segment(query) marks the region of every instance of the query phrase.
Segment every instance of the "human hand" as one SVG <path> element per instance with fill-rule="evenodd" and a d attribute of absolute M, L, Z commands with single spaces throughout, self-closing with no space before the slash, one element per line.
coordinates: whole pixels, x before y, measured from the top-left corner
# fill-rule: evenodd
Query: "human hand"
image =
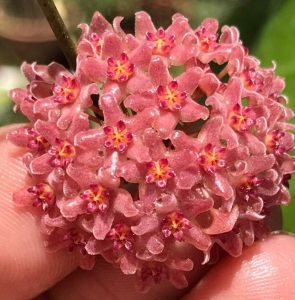
<path fill-rule="evenodd" d="M 16 125 L 5 127 L 0 130 L 0 145 L 1 149 L 0 164 L 0 176 L 1 180 L 0 193 L 0 300 L 29 299 L 65 299 L 70 300 L 83 299 L 87 300 L 98 299 L 104 300 L 115 299 L 168 300 L 179 299 L 184 296 L 183 300 L 208 299 L 252 299 L 263 300 L 280 299 L 284 300 L 295 299 L 295 275 L 293 271 L 295 267 L 295 238 L 288 235 L 273 235 L 264 241 L 256 242 L 253 246 L 244 249 L 243 255 L 238 258 L 225 257 L 207 272 L 206 267 L 200 267 L 202 259 L 202 254 L 194 257 L 196 273 L 191 275 L 189 289 L 178 291 L 169 284 L 164 283 L 155 287 L 147 294 L 140 294 L 134 290 L 134 278 L 130 276 L 125 276 L 118 270 L 101 259 L 97 261 L 95 268 L 91 271 L 76 270 L 77 264 L 74 256 L 66 251 L 49 254 L 44 247 L 42 237 L 39 231 L 36 211 L 21 210 L 13 205 L 12 198 L 12 192 L 30 183 L 20 158 L 23 152 L 6 140 L 5 135 Z M 43 294 L 36 298 L 38 294 Z"/>

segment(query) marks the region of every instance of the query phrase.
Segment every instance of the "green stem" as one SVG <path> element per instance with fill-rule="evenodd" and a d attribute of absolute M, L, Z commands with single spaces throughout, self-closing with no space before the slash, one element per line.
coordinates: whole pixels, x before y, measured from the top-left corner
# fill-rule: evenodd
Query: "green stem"
<path fill-rule="evenodd" d="M 53 0 L 38 0 L 39 5 L 49 23 L 51 28 L 54 33 L 59 44 L 68 62 L 71 69 L 75 70 L 76 66 L 76 49 L 75 44 L 70 36 L 68 31 L 55 5 Z"/>

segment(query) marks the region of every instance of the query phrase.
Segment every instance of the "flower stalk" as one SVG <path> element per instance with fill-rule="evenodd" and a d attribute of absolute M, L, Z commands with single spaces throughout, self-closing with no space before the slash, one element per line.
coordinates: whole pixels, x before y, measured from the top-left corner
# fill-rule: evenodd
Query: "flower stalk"
<path fill-rule="evenodd" d="M 54 33 L 64 55 L 71 69 L 75 71 L 76 65 L 76 49 L 75 44 L 70 35 L 57 9 L 55 5 L 53 0 L 38 0 L 38 3 L 48 21 L 51 28 Z"/>

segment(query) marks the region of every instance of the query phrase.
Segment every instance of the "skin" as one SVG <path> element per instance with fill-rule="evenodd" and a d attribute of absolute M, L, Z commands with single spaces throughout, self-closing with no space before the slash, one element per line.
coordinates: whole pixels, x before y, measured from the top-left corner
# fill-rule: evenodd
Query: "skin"
<path fill-rule="evenodd" d="M 295 243 L 295 237 L 285 234 L 272 234 L 266 240 L 257 242 L 251 247 L 245 248 L 243 253 L 238 259 L 226 256 L 209 270 L 208 267 L 201 267 L 202 255 L 195 254 L 194 259 L 197 271 L 190 276 L 190 286 L 186 290 L 178 291 L 169 284 L 164 283 L 155 287 L 147 294 L 141 295 L 134 290 L 134 277 L 122 275 L 120 270 L 114 268 L 99 258 L 93 271 L 84 271 L 77 268 L 76 258 L 68 252 L 47 253 L 43 245 L 42 237 L 38 228 L 38 216 L 35 210 L 22 210 L 15 207 L 11 200 L 13 191 L 26 186 L 30 181 L 22 165 L 20 157 L 24 152 L 5 140 L 6 133 L 19 125 L 0 128 L 0 176 L 1 180 L 0 195 L 0 300 L 27 299 L 43 300 L 50 299 L 85 300 L 99 299 L 104 300 L 119 299 L 134 300 L 132 299 L 150 300 L 181 299 L 186 300 L 237 299 L 263 300 L 280 299 L 285 300 L 295 299 Z"/>

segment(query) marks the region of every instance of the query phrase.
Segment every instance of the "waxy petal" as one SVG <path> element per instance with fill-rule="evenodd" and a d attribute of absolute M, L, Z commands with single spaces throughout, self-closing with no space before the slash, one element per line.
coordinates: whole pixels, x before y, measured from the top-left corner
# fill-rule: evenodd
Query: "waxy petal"
<path fill-rule="evenodd" d="M 114 208 L 117 212 L 121 213 L 126 217 L 133 217 L 137 215 L 138 213 L 138 211 L 134 205 L 132 195 L 131 197 L 130 193 L 125 190 L 121 189 L 120 188 L 114 200 Z"/>
<path fill-rule="evenodd" d="M 232 210 L 228 213 L 222 212 L 217 209 L 211 209 L 212 221 L 210 227 L 203 229 L 204 232 L 211 235 L 223 233 L 231 231 L 236 222 L 239 215 L 239 211 L 238 206 L 234 206 Z"/>
<path fill-rule="evenodd" d="M 102 214 L 98 213 L 95 218 L 94 226 L 93 229 L 93 233 L 94 237 L 98 240 L 104 240 L 106 236 L 110 230 L 112 226 L 114 218 L 114 215 L 111 213 Z"/>
<path fill-rule="evenodd" d="M 139 224 L 135 226 L 131 226 L 131 229 L 134 234 L 138 235 L 142 235 L 155 231 L 158 227 L 159 224 L 158 219 L 152 216 L 149 216 L 147 215 L 142 217 Z"/>
<path fill-rule="evenodd" d="M 209 111 L 208 108 L 193 101 L 193 100 L 189 98 L 185 100 L 187 101 L 186 102 L 180 111 L 180 117 L 181 121 L 186 122 L 192 122 L 196 121 L 200 119 L 206 120 L 207 119 L 209 115 Z"/>
<path fill-rule="evenodd" d="M 163 59 L 158 56 L 156 56 L 152 58 L 152 59 L 149 66 L 149 75 L 155 87 L 162 86 L 167 86 L 170 81 L 172 80 L 170 75 L 169 72 L 168 68 Z"/>
<path fill-rule="evenodd" d="M 192 227 L 192 228 L 188 230 L 185 234 L 185 240 L 191 244 L 195 247 L 200 250 L 205 251 L 209 249 L 212 243 L 211 238 L 206 234 L 199 228 L 195 226 Z"/>
<path fill-rule="evenodd" d="M 156 30 L 151 19 L 151 18 L 146 12 L 142 11 L 141 12 L 137 12 L 135 15 L 135 34 L 136 38 L 140 39 L 144 39 L 148 31 L 149 32 L 154 33 Z"/>
<path fill-rule="evenodd" d="M 93 57 L 89 57 L 85 59 L 84 58 L 80 64 L 81 71 L 84 73 L 87 78 L 93 82 L 105 82 L 106 80 L 107 64 L 106 62 Z"/>

